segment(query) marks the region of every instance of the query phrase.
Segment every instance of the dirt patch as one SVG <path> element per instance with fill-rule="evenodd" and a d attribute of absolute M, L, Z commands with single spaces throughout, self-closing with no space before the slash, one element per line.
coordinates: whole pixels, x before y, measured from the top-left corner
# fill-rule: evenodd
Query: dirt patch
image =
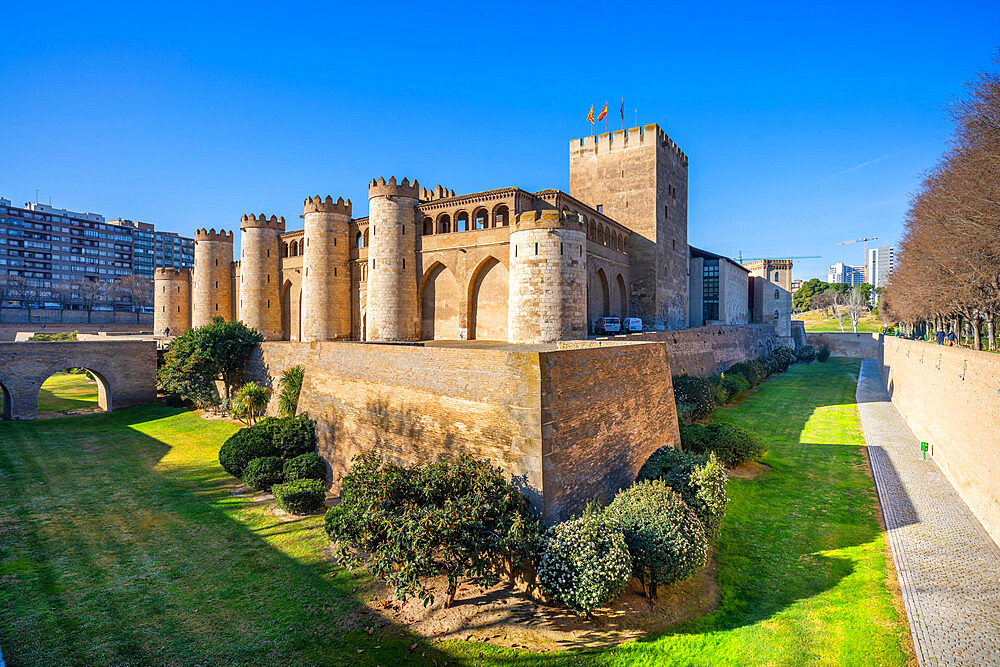
<path fill-rule="evenodd" d="M 469 584 L 460 586 L 454 605 L 449 610 L 443 607 L 447 582 L 445 576 L 431 579 L 428 586 L 435 594 L 435 602 L 425 607 L 419 599 L 397 600 L 393 591 L 377 581 L 370 580 L 359 584 L 358 595 L 369 608 L 360 610 L 347 620 L 349 627 L 364 630 L 382 626 L 381 620 L 404 626 L 410 631 L 435 640 L 456 639 L 487 642 L 506 647 L 539 650 L 559 650 L 576 647 L 597 647 L 619 644 L 694 617 L 703 616 L 716 608 L 718 602 L 717 567 L 713 559 L 695 577 L 661 593 L 654 604 L 640 594 L 638 582 L 633 581 L 622 596 L 610 606 L 593 611 L 594 620 L 587 620 L 566 607 L 538 602 L 525 593 L 504 584 L 485 589 Z M 332 548 L 326 555 L 332 558 Z"/>
<path fill-rule="evenodd" d="M 99 407 L 94 407 L 92 408 L 82 408 L 65 411 L 49 412 L 39 412 L 36 417 L 38 419 L 49 419 L 65 417 L 101 413 L 105 411 Z"/>
<path fill-rule="evenodd" d="M 742 463 L 731 469 L 727 469 L 727 474 L 731 477 L 742 479 L 752 479 L 767 470 L 771 470 L 771 467 L 760 462 L 752 461 Z"/>
<path fill-rule="evenodd" d="M 219 413 L 208 410 L 199 409 L 195 411 L 196 415 L 206 420 L 221 421 L 245 427 L 245 424 L 222 413 Z"/>

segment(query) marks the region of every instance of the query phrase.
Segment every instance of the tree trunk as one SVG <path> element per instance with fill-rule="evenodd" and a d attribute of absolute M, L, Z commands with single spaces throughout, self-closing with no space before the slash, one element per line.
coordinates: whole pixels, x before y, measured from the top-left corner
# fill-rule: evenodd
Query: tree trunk
<path fill-rule="evenodd" d="M 457 591 L 457 581 L 449 581 L 446 599 L 444 604 L 444 608 L 451 608 L 455 599 Z"/>
<path fill-rule="evenodd" d="M 995 351 L 994 326 L 994 317 L 995 317 L 993 313 L 987 313 L 987 327 L 988 349 L 990 351 Z"/>
<path fill-rule="evenodd" d="M 975 350 L 980 351 L 982 348 L 981 343 L 980 320 L 980 312 L 975 310 L 971 325 L 973 329 L 973 345 Z"/>

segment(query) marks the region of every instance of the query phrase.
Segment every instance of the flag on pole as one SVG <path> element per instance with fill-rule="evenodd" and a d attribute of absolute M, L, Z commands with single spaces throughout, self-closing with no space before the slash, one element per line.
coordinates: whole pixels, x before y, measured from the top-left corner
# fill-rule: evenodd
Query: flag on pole
<path fill-rule="evenodd" d="M 588 114 L 587 120 L 593 124 L 594 122 L 594 109 L 593 104 Z"/>
<path fill-rule="evenodd" d="M 621 117 L 622 125 L 624 124 L 624 98 L 622 97 L 620 112 Z"/>
<path fill-rule="evenodd" d="M 607 113 L 607 106 L 608 108 L 607 101 L 602 110 L 598 115 L 597 117 L 597 121 L 599 121 L 603 120 Z"/>

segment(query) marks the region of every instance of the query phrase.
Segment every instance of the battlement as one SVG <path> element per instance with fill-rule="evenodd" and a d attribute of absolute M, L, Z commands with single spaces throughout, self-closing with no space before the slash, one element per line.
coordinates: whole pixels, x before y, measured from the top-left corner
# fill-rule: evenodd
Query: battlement
<path fill-rule="evenodd" d="M 420 189 L 418 182 L 415 178 L 411 184 L 405 176 L 399 184 L 393 176 L 387 181 L 381 177 L 377 180 L 373 179 L 369 185 L 369 199 L 380 196 L 395 196 L 419 199 Z"/>
<path fill-rule="evenodd" d="M 257 228 L 274 229 L 283 232 L 285 229 L 285 218 L 272 215 L 268 218 L 263 214 L 256 216 L 252 214 L 246 214 L 241 217 L 241 230 L 253 228 Z"/>
<path fill-rule="evenodd" d="M 317 212 L 326 213 L 338 213 L 350 217 L 352 213 L 352 204 L 350 199 L 344 200 L 341 196 L 334 202 L 331 196 L 327 196 L 325 200 L 321 200 L 320 196 L 318 195 L 311 198 L 307 197 L 304 201 L 304 214 Z"/>
<path fill-rule="evenodd" d="M 423 188 L 420 189 L 420 200 L 425 202 L 455 196 L 455 191 L 446 188 L 439 184 L 435 188 L 431 189 Z"/>
<path fill-rule="evenodd" d="M 687 157 L 658 124 L 653 123 L 640 127 L 589 136 L 571 140 L 570 145 L 571 153 L 600 153 L 621 150 L 643 146 L 657 146 L 674 153 L 683 164 L 687 165 Z"/>
<path fill-rule="evenodd" d="M 214 228 L 208 229 L 201 228 L 195 231 L 194 237 L 196 241 L 217 241 L 233 243 L 233 232 L 220 229 L 217 233 Z"/>
<path fill-rule="evenodd" d="M 175 268 L 162 267 L 154 269 L 154 280 L 171 280 L 186 281 L 190 279 L 191 275 L 191 270 L 186 268 Z"/>
<path fill-rule="evenodd" d="M 518 215 L 514 227 L 514 232 L 529 229 L 553 229 L 562 228 L 585 232 L 585 226 L 578 213 L 561 211 L 551 209 L 526 211 Z"/>

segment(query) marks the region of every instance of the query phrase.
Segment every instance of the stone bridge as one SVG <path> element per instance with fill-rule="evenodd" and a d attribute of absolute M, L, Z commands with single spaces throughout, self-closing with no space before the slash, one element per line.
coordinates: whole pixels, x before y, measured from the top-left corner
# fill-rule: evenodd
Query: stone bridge
<path fill-rule="evenodd" d="M 81 367 L 91 371 L 97 382 L 99 390 L 99 404 L 102 409 L 110 411 L 152 401 L 156 399 L 155 378 L 157 363 L 156 343 L 152 341 L 96 341 L 92 342 L 0 342 L 0 390 L 3 400 L 3 419 L 36 419 L 38 393 L 44 381 L 55 372 L 72 367 Z"/>

